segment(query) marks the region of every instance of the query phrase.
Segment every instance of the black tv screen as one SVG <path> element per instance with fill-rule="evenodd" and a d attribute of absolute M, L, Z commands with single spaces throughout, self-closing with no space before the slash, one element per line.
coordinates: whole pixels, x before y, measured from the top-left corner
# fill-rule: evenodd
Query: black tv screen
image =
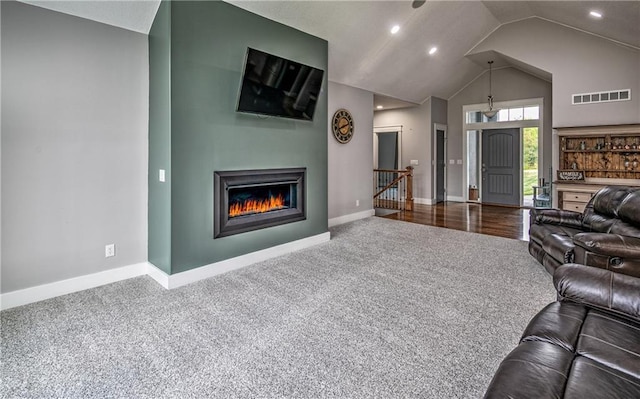
<path fill-rule="evenodd" d="M 237 108 L 238 112 L 252 113 L 305 120 L 312 120 L 320 93 L 324 74 L 323 70 L 312 67 L 290 60 L 250 48 L 248 47 Z"/>

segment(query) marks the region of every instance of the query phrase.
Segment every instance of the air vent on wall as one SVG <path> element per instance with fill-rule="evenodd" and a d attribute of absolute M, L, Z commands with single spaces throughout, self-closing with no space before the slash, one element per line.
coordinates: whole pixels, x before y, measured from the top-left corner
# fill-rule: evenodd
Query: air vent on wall
<path fill-rule="evenodd" d="M 631 89 L 625 89 L 623 90 L 617 90 L 600 92 L 590 93 L 572 94 L 572 104 L 575 105 L 597 103 L 607 102 L 622 101 L 629 101 L 631 98 Z"/>

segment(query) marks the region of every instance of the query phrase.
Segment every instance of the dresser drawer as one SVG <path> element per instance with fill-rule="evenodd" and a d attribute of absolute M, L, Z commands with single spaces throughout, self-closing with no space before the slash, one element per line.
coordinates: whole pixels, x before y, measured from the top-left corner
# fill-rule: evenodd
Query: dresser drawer
<path fill-rule="evenodd" d="M 582 213 L 586 207 L 586 203 L 584 202 L 579 202 L 563 201 L 563 204 L 562 209 L 572 211 L 578 212 Z"/>
<path fill-rule="evenodd" d="M 591 193 L 579 192 L 570 192 L 564 191 L 562 197 L 563 201 L 581 202 L 586 203 L 590 200 L 592 195 Z"/>

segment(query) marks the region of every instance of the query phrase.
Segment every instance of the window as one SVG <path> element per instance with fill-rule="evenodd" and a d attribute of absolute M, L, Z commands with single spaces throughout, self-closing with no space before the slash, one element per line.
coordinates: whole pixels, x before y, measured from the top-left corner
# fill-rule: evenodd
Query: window
<path fill-rule="evenodd" d="M 494 118 L 487 118 L 482 111 L 470 111 L 466 113 L 466 120 L 467 124 L 497 122 L 503 122 L 527 120 L 539 120 L 539 105 L 534 106 L 514 107 L 509 108 L 500 109 Z"/>
<path fill-rule="evenodd" d="M 524 107 L 524 120 L 538 120 L 539 118 L 539 106 L 534 106 L 530 107 Z"/>

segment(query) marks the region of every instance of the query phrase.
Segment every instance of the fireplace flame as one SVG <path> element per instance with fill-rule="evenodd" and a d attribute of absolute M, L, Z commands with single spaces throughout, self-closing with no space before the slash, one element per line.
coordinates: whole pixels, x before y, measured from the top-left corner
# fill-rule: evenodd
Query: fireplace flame
<path fill-rule="evenodd" d="M 267 199 L 261 200 L 250 199 L 240 202 L 231 204 L 229 210 L 229 218 L 251 214 L 268 212 L 285 208 L 285 201 L 283 196 L 280 194 L 276 196 L 271 196 Z"/>

